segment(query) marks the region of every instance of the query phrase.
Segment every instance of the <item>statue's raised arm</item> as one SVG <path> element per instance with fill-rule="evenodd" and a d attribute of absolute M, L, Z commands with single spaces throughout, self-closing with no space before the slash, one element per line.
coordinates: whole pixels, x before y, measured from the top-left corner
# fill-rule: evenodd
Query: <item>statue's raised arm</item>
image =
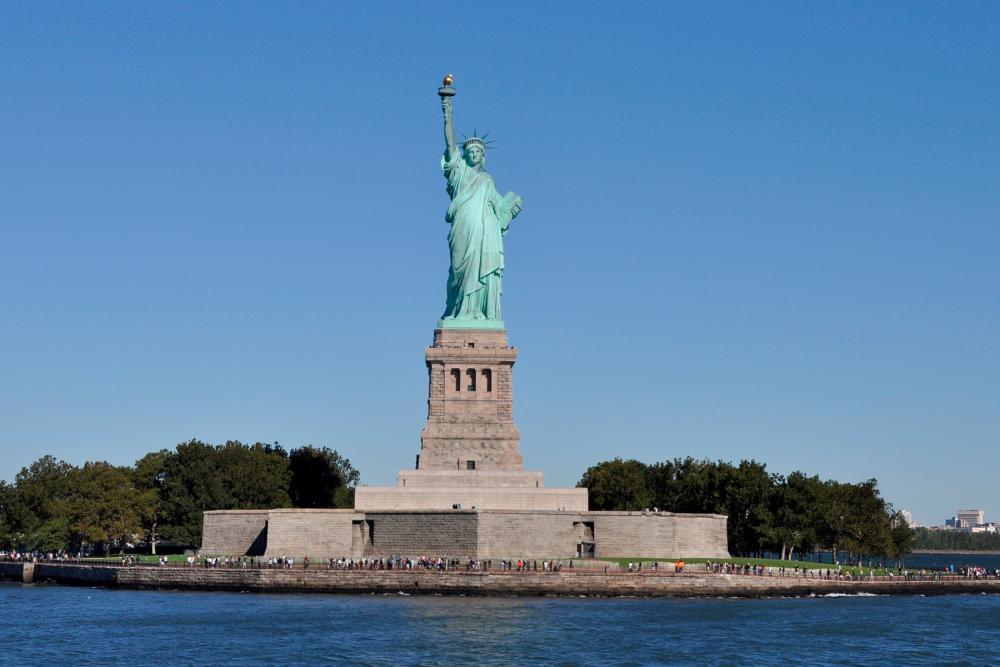
<path fill-rule="evenodd" d="M 446 147 L 446 155 L 450 160 L 457 150 L 452 114 L 452 99 L 455 90 L 451 88 L 452 79 L 451 75 L 447 75 L 444 80 L 444 86 L 438 91 L 441 98 L 442 109 L 444 116 L 444 132 Z"/>
<path fill-rule="evenodd" d="M 452 100 L 446 97 L 442 99 L 442 109 L 444 113 L 444 130 L 446 149 L 446 154 L 451 158 L 457 150 L 455 135 L 452 117 Z"/>

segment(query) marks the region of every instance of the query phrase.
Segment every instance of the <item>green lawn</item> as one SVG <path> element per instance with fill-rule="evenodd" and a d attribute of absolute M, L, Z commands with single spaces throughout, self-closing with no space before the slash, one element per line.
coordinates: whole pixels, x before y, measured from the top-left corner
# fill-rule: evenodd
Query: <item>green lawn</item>
<path fill-rule="evenodd" d="M 122 557 L 119 555 L 111 555 L 107 557 L 99 557 L 85 558 L 83 562 L 94 563 L 99 563 L 104 562 L 116 564 L 120 564 Z M 158 564 L 160 556 L 132 554 L 131 558 L 141 564 Z M 168 563 L 175 564 L 186 564 L 186 556 L 182 554 L 167 555 Z"/>

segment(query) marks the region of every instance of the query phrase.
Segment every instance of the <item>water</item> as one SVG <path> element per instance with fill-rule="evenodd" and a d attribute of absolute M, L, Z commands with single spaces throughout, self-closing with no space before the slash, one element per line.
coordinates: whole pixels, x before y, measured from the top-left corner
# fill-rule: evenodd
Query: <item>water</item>
<path fill-rule="evenodd" d="M 983 567 L 992 571 L 1000 568 L 1000 554 L 986 554 L 966 553 L 962 554 L 950 553 L 935 553 L 931 554 L 911 554 L 905 557 L 905 567 L 916 569 L 924 568 L 929 569 L 942 570 L 953 564 L 956 569 L 969 565 Z"/>
<path fill-rule="evenodd" d="M 996 663 L 995 640 L 1000 634 L 1000 596 L 890 597 L 835 597 L 767 600 L 713 599 L 480 598 L 397 596 L 275 595 L 130 591 L 0 584 L 0 652 L 6 665 L 149 663 L 215 665 L 359 664 L 364 665 L 498 665 L 527 664 L 594 665 L 711 664 L 845 664 L 864 665 L 942 663 L 978 665 Z"/>

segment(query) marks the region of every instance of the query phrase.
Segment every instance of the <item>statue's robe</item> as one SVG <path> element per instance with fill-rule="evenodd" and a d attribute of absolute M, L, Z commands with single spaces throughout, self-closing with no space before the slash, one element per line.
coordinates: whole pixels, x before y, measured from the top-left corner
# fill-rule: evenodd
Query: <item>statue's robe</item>
<path fill-rule="evenodd" d="M 445 219 L 451 226 L 448 238 L 451 256 L 448 284 L 445 319 L 501 319 L 500 298 L 504 265 L 503 236 L 507 231 L 512 218 L 510 199 L 499 196 L 491 176 L 484 171 L 477 171 L 466 164 L 461 151 L 457 150 L 441 159 L 451 201 Z"/>

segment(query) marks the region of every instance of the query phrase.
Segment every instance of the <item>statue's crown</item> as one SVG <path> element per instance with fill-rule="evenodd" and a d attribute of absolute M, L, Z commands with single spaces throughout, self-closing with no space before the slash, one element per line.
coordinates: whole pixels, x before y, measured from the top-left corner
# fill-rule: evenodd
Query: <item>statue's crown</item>
<path fill-rule="evenodd" d="M 482 137 L 477 136 L 478 133 L 475 129 L 472 137 L 466 137 L 463 143 L 463 149 L 467 149 L 471 146 L 476 145 L 480 147 L 484 152 L 488 149 L 492 149 L 493 148 L 492 144 L 495 143 L 491 140 L 487 139 L 489 133 L 484 133 Z"/>

